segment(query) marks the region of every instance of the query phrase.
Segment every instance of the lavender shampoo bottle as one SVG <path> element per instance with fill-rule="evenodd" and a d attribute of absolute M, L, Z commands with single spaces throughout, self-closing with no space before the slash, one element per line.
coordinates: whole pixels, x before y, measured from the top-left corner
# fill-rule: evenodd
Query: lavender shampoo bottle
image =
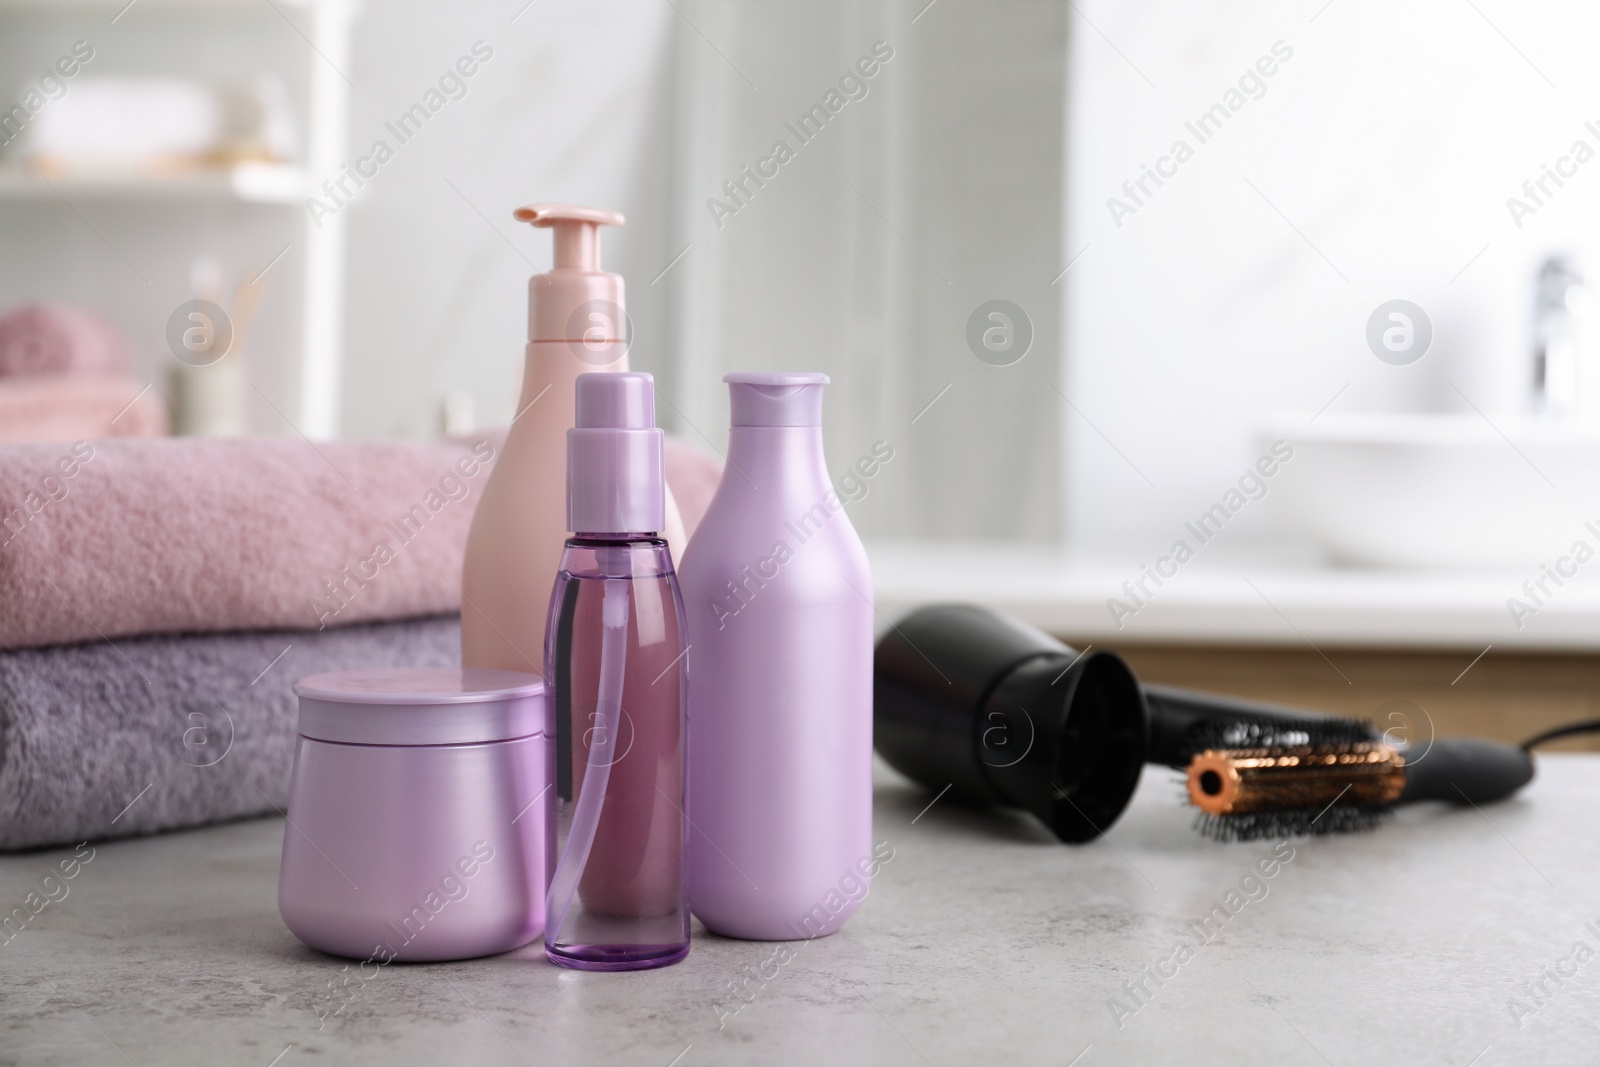
<path fill-rule="evenodd" d="M 818 374 L 728 374 L 730 388 L 732 423 L 725 471 L 707 514 L 683 555 L 682 578 L 691 651 L 688 879 L 693 911 L 710 930 L 725 936 L 757 940 L 797 940 L 835 933 L 858 907 L 879 864 L 871 842 L 873 592 L 867 557 L 825 469 L 820 414 L 825 375 Z"/>
<path fill-rule="evenodd" d="M 557 796 L 547 807 L 549 849 L 545 936 L 546 955 L 557 964 L 588 970 L 633 970 L 670 965 L 688 955 L 690 936 L 685 884 L 685 668 L 684 611 L 667 544 L 660 536 L 664 521 L 663 433 L 655 427 L 653 381 L 647 373 L 596 373 L 576 379 L 576 427 L 568 432 L 568 525 L 576 534 L 567 541 L 551 598 L 546 643 L 549 775 Z"/>

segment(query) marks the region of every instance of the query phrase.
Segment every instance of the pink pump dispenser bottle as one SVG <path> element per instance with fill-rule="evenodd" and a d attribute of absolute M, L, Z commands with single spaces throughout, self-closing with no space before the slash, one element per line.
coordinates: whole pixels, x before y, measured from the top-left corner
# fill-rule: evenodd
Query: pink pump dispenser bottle
<path fill-rule="evenodd" d="M 752 940 L 798 940 L 837 932 L 867 894 L 867 878 L 877 870 L 871 839 L 873 593 L 867 557 L 825 469 L 820 414 L 825 374 L 729 374 L 732 418 L 726 468 L 711 505 L 683 557 L 681 577 L 691 650 L 689 809 L 689 885 L 693 912 L 713 933 Z"/>
<path fill-rule="evenodd" d="M 623 277 L 601 270 L 599 227 L 623 225 L 620 213 L 566 204 L 541 204 L 518 208 L 514 217 L 554 232 L 554 267 L 529 279 L 529 331 L 521 396 L 498 459 L 479 500 L 468 537 L 462 573 L 462 666 L 542 673 L 546 604 L 566 539 L 566 434 L 573 424 L 575 382 L 584 372 L 628 372 L 628 344 Z M 686 540 L 675 503 L 667 492 L 661 534 L 680 550 Z"/>
<path fill-rule="evenodd" d="M 584 374 L 576 382 L 576 427 L 569 432 L 569 525 L 578 533 L 567 541 L 550 600 L 547 644 L 549 780 L 556 792 L 546 808 L 549 860 L 544 939 L 548 958 L 560 965 L 591 970 L 633 970 L 675 964 L 689 953 L 689 913 L 684 876 L 685 814 L 686 672 L 683 607 L 668 548 L 657 532 L 665 520 L 662 432 L 655 428 L 653 382 L 649 374 Z"/>

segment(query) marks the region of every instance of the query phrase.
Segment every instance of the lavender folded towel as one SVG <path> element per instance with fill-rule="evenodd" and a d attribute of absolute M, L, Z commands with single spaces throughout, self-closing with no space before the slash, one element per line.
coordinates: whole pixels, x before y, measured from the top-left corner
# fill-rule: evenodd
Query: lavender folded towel
<path fill-rule="evenodd" d="M 459 664 L 459 619 L 449 615 L 315 631 L 264 632 L 148 637 L 0 652 L 0 850 L 15 850 L 161 831 L 282 810 L 287 800 L 297 718 L 293 681 L 326 670 L 393 665 L 448 666 Z"/>

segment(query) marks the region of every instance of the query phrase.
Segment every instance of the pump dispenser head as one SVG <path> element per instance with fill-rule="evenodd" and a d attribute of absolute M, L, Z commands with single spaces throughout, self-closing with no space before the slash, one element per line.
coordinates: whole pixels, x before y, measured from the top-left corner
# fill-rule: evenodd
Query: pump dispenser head
<path fill-rule="evenodd" d="M 658 533 L 665 526 L 664 497 L 663 432 L 655 426 L 653 377 L 647 373 L 585 373 L 576 379 L 575 427 L 568 431 L 568 529 L 577 534 L 602 535 Z"/>
<path fill-rule="evenodd" d="M 605 346 L 628 340 L 622 275 L 601 270 L 599 226 L 622 226 L 625 220 L 621 213 L 569 204 L 533 204 L 515 209 L 514 218 L 554 231 L 554 262 L 551 270 L 529 280 L 529 340 L 582 343 L 576 350 L 583 356 L 583 348 Z"/>

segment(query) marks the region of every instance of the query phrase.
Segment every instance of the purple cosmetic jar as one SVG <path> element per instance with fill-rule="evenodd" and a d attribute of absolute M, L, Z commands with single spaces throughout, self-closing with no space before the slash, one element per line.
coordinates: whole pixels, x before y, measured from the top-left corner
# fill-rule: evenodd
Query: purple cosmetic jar
<path fill-rule="evenodd" d="M 279 911 L 290 930 L 309 946 L 336 955 L 382 963 L 465 959 L 500 953 L 525 945 L 542 934 L 544 906 L 546 751 L 543 681 L 535 675 L 510 671 L 450 668 L 383 668 L 312 675 L 297 682 L 299 721 L 279 881 Z"/>

